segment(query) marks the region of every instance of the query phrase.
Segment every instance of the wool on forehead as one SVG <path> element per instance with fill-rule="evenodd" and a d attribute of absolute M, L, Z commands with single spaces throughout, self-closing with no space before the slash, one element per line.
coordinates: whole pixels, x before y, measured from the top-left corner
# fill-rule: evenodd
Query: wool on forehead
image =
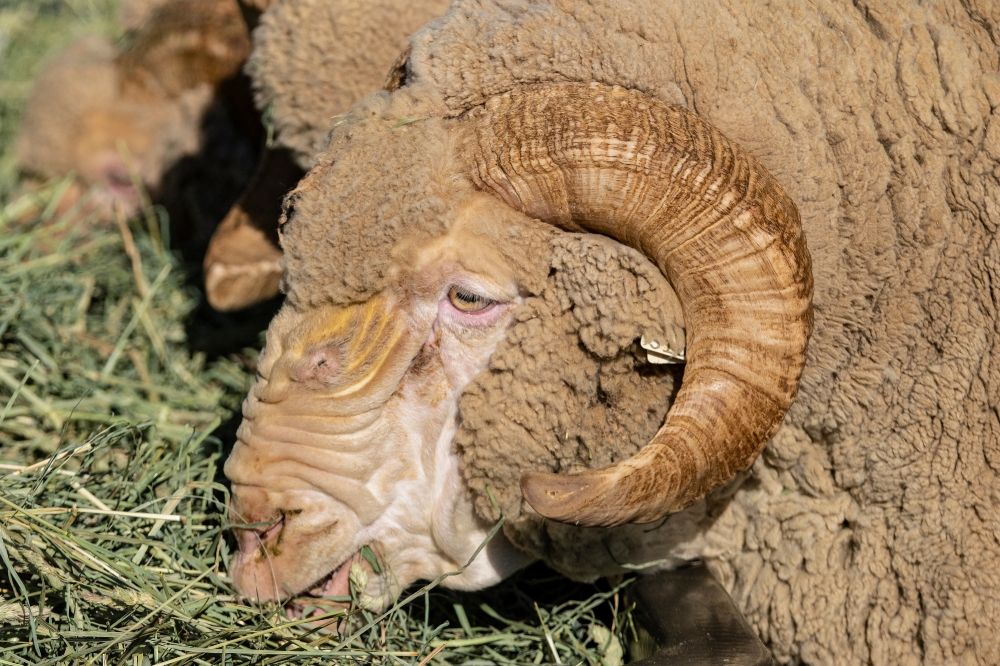
<path fill-rule="evenodd" d="M 457 163 L 453 137 L 426 87 L 416 86 L 393 93 L 374 93 L 333 122 L 329 147 L 317 157 L 317 165 L 289 196 L 280 232 L 284 258 L 283 288 L 292 306 L 305 307 L 328 303 L 344 304 L 364 301 L 387 286 L 392 256 L 406 245 L 420 243 L 447 232 L 461 198 L 456 193 L 472 187 Z"/>

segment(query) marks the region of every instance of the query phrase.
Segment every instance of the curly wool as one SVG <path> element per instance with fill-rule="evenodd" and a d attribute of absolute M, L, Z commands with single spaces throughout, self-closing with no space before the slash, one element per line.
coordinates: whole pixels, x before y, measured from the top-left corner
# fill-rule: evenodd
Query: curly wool
<path fill-rule="evenodd" d="M 306 170 L 313 165 L 315 156 L 323 149 L 334 117 L 343 113 L 366 94 L 382 87 L 394 62 L 408 45 L 407 36 L 422 25 L 445 12 L 449 0 L 421 0 L 414 2 L 391 0 L 283 0 L 264 13 L 253 35 L 254 49 L 247 67 L 255 88 L 255 103 L 273 123 L 277 144 L 291 149 L 300 166 Z"/>
<path fill-rule="evenodd" d="M 433 109 L 417 91 L 409 90 L 397 94 L 375 93 L 354 107 L 339 123 L 343 130 L 334 132 L 331 144 L 317 158 L 317 165 L 289 195 L 280 228 L 284 272 L 282 289 L 293 306 L 312 306 L 327 302 L 344 304 L 364 301 L 386 286 L 394 248 L 445 234 L 452 209 L 452 142 L 442 119 L 430 117 Z M 371 188 L 374 177 L 393 187 Z M 339 184 L 335 189 L 325 185 L 333 179 Z"/>
<path fill-rule="evenodd" d="M 366 301 L 390 284 L 392 263 L 411 249 L 448 232 L 461 192 L 475 192 L 462 160 L 457 155 L 457 139 L 449 130 L 451 122 L 440 118 L 441 106 L 426 87 L 412 85 L 395 93 L 378 92 L 357 104 L 336 124 L 328 148 L 317 156 L 317 165 L 289 195 L 279 231 L 284 252 L 282 289 L 292 307 L 311 307 L 325 303 L 346 304 Z M 548 269 L 549 238 L 557 233 L 547 225 L 533 223 L 502 230 L 506 237 L 497 241 L 504 261 L 518 277 L 518 285 L 531 295 L 542 290 Z M 391 187 L 372 187 L 373 173 L 380 182 L 391 183 Z"/>
<path fill-rule="evenodd" d="M 587 556 L 583 565 L 574 562 L 582 552 L 593 553 L 593 549 L 581 548 L 581 539 L 605 540 L 607 530 L 583 530 L 542 520 L 521 497 L 519 480 L 522 473 L 536 468 L 566 472 L 603 467 L 633 456 L 659 430 L 680 380 L 682 366 L 651 365 L 636 341 L 640 338 L 683 340 L 683 320 L 679 302 L 659 270 L 637 251 L 599 235 L 556 233 L 552 236 L 550 272 L 543 289 L 535 296 L 527 298 L 516 314 L 516 323 L 491 357 L 490 366 L 465 389 L 460 404 L 462 423 L 455 439 L 466 481 L 475 496 L 477 512 L 489 521 L 498 518 L 486 491 L 488 486 L 508 520 L 504 531 L 514 544 L 572 576 L 587 579 L 624 571 L 611 557 Z"/>
<path fill-rule="evenodd" d="M 634 455 L 655 433 L 664 420 L 670 397 L 679 385 L 679 367 L 650 365 L 636 342 L 641 335 L 661 338 L 681 327 L 682 316 L 673 291 L 656 268 L 638 252 L 599 235 L 557 233 L 551 240 L 550 272 L 543 289 L 520 305 L 512 329 L 491 357 L 490 366 L 467 387 L 461 399 L 462 424 L 456 439 L 466 479 L 477 496 L 477 510 L 485 519 L 497 518 L 484 490 L 488 483 L 509 521 L 533 512 L 520 495 L 519 480 L 524 470 L 543 469 L 564 472 L 603 467 Z"/>

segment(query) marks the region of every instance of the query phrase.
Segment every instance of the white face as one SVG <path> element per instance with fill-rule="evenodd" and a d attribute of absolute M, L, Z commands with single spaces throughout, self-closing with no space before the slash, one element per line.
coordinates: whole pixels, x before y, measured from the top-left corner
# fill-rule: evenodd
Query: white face
<path fill-rule="evenodd" d="M 232 520 L 261 526 L 237 531 L 241 547 L 231 566 L 231 575 L 242 594 L 263 600 L 346 596 L 349 592 L 350 564 L 358 561 L 370 575 L 365 591 L 370 605 L 386 605 L 408 585 L 462 567 L 493 527 L 475 516 L 452 443 L 459 422 L 458 401 L 464 388 L 488 363 L 495 346 L 504 338 L 520 299 L 513 271 L 499 258 L 492 231 L 512 213 L 486 195 L 470 198 L 445 236 L 400 253 L 394 262 L 393 285 L 368 302 L 348 307 L 325 306 L 297 312 L 287 305 L 271 324 L 257 379 L 245 403 L 239 440 L 224 470 L 233 483 Z M 458 588 L 480 588 L 498 581 L 530 560 L 498 534 L 463 575 L 449 578 L 445 583 Z M 366 544 L 376 553 L 386 574 L 376 575 L 358 554 Z"/>

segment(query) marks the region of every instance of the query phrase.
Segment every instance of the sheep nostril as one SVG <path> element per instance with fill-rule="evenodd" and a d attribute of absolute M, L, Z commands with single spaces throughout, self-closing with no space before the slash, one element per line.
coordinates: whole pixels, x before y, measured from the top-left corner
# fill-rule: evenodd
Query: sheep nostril
<path fill-rule="evenodd" d="M 300 362 L 293 373 L 293 379 L 300 382 L 309 381 L 316 381 L 324 384 L 328 384 L 334 381 L 339 373 L 340 365 L 337 350 L 327 346 L 313 352 Z"/>

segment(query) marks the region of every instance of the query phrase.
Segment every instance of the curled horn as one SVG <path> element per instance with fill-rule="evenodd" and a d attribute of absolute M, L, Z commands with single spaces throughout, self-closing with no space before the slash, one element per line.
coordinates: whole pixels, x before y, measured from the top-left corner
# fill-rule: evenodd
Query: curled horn
<path fill-rule="evenodd" d="M 589 526 L 611 526 L 629 522 L 648 522 L 685 508 L 750 465 L 776 431 L 795 396 L 812 325 L 812 265 L 794 204 L 757 160 L 688 110 L 660 102 L 640 92 L 597 84 L 529 84 L 492 99 L 464 117 L 474 182 L 521 212 L 562 228 L 606 234 L 639 250 L 656 263 L 678 293 L 687 326 L 687 360 L 682 385 L 664 424 L 650 443 L 631 458 L 606 468 L 577 474 L 525 473 L 521 480 L 522 495 L 537 512 L 552 519 Z"/>

